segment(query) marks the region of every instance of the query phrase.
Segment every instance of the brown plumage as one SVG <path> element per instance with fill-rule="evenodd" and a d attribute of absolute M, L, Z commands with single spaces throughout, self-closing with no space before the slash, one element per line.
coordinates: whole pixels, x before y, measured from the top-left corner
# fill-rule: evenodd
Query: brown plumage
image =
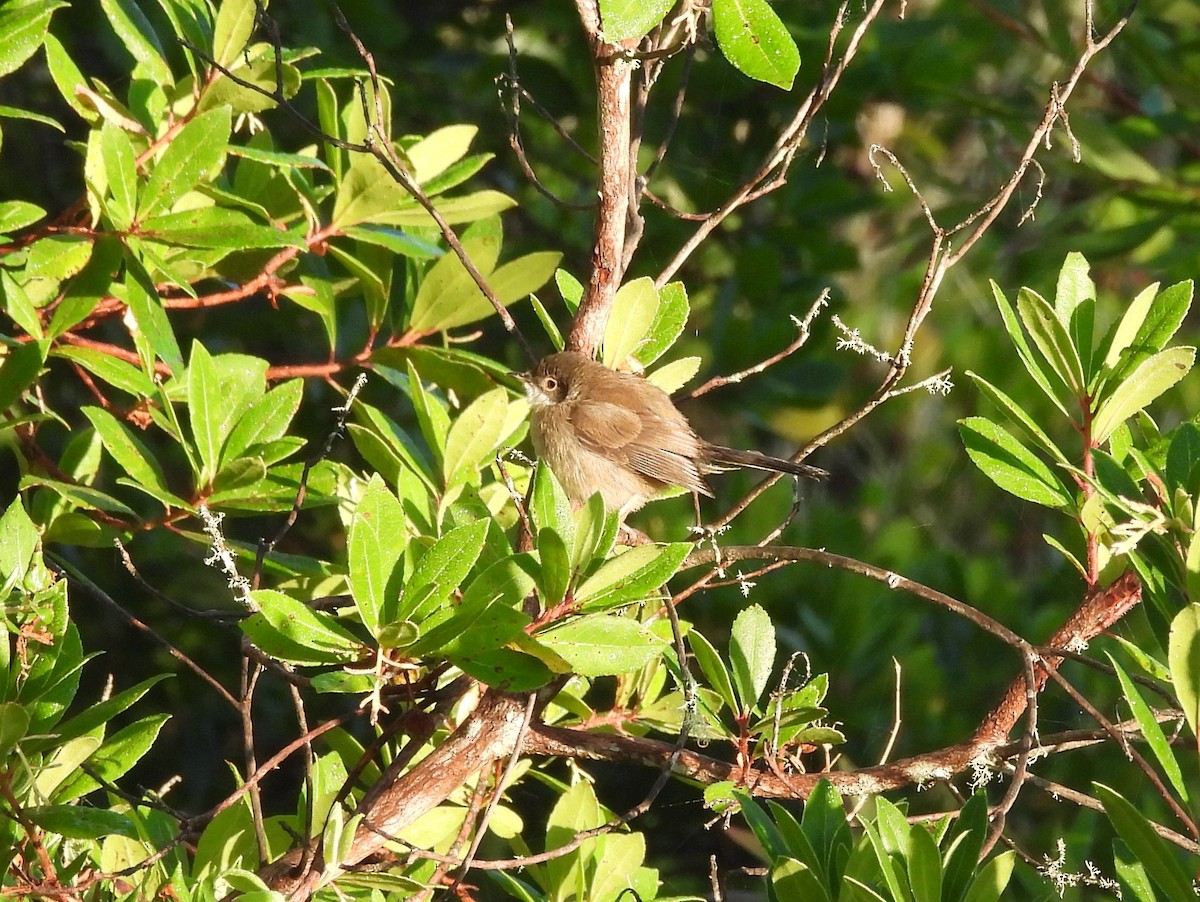
<path fill-rule="evenodd" d="M 582 502 L 599 490 L 607 506 L 627 514 L 672 485 L 711 496 L 704 474 L 741 466 L 818 479 L 828 474 L 818 468 L 761 454 L 713 445 L 698 437 L 665 392 L 639 376 L 618 372 L 574 352 L 562 352 L 543 358 L 531 373 L 522 375 L 532 409 L 531 434 L 537 456 L 548 463 L 566 492 L 575 502 Z"/>

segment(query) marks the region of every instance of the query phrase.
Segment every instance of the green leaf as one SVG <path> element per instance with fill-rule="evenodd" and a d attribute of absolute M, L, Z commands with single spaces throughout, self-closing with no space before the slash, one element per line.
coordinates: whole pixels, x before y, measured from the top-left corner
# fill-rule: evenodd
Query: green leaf
<path fill-rule="evenodd" d="M 1193 495 L 1197 494 L 1194 476 L 1200 463 L 1200 426 L 1194 423 L 1184 422 L 1172 432 L 1167 452 L 1164 474 L 1170 486 L 1184 489 Z"/>
<path fill-rule="evenodd" d="M 106 209 L 118 230 L 129 229 L 137 204 L 138 182 L 136 158 L 132 143 L 125 131 L 107 120 L 101 128 L 100 145 L 105 173 L 112 202 Z"/>
<path fill-rule="evenodd" d="M 250 40 L 256 20 L 256 0 L 222 0 L 218 8 L 213 32 L 212 57 L 221 66 L 228 69 L 241 57 Z M 262 2 L 263 8 L 267 4 Z"/>
<path fill-rule="evenodd" d="M 482 295 L 472 277 L 456 254 L 446 253 L 431 266 L 421 283 L 414 301 L 409 327 L 413 332 L 424 333 L 449 328 L 459 317 L 459 306 L 466 304 L 479 319 L 492 310 L 490 304 Z M 486 278 L 496 266 L 503 237 L 498 228 L 481 230 L 462 239 L 462 248 L 477 270 Z M 481 312 L 480 301 L 486 309 Z"/>
<path fill-rule="evenodd" d="M 382 613 L 399 591 L 403 553 L 407 543 L 406 518 L 400 502 L 386 487 L 379 475 L 374 474 L 356 507 L 350 531 L 348 558 L 350 587 L 364 624 L 373 635 L 378 635 Z"/>
<path fill-rule="evenodd" d="M 39 534 L 25 510 L 20 497 L 15 497 L 0 518 L 0 582 L 5 594 L 14 586 L 23 580 L 29 570 L 39 544 Z"/>
<path fill-rule="evenodd" d="M 1190 308 L 1193 296 L 1193 282 L 1189 280 L 1173 285 L 1162 291 L 1154 301 L 1145 319 L 1139 327 L 1130 345 L 1132 349 L 1148 352 L 1161 350 L 1176 333 L 1182 324 Z"/>
<path fill-rule="evenodd" d="M 600 0 L 601 27 L 605 40 L 609 42 L 620 42 L 643 37 L 659 24 L 674 5 L 672 0 Z"/>
<path fill-rule="evenodd" d="M 740 611 L 733 624 L 730 643 L 730 661 L 734 686 L 739 700 L 739 706 L 742 711 L 752 711 L 757 709 L 759 701 L 769 682 L 776 652 L 775 629 L 766 611 L 760 605 L 753 605 Z"/>
<path fill-rule="evenodd" d="M 1114 852 L 1114 866 L 1118 879 L 1132 894 L 1133 902 L 1157 902 L 1158 897 L 1154 892 L 1150 879 L 1143 864 L 1135 859 L 1126 845 L 1119 839 L 1113 842 Z"/>
<path fill-rule="evenodd" d="M 308 246 L 299 230 L 287 231 L 257 223 L 245 214 L 236 210 L 213 206 L 209 206 L 147 217 L 141 221 L 138 232 L 143 239 L 173 246 L 235 250 L 264 249 L 288 247 L 306 250 Z"/>
<path fill-rule="evenodd" d="M 516 206 L 516 201 L 503 193 L 490 189 L 454 197 L 445 196 L 438 198 L 436 206 L 443 219 L 449 224 L 472 223 L 492 217 Z M 404 227 L 438 227 L 436 223 L 428 213 L 405 195 L 406 205 L 392 208 L 372 217 L 373 221 Z"/>
<path fill-rule="evenodd" d="M 761 806 L 744 790 L 735 789 L 733 795 L 740 807 L 742 815 L 765 851 L 772 860 L 781 857 L 787 853 L 787 846 L 783 835 Z"/>
<path fill-rule="evenodd" d="M 414 607 L 411 602 L 417 600 L 419 591 L 428 586 L 436 586 L 454 589 L 461 585 L 479 558 L 485 543 L 490 523 L 488 519 L 480 519 L 451 530 L 426 550 L 416 562 L 411 575 L 405 583 L 398 610 L 390 619 L 406 619 L 412 615 Z"/>
<path fill-rule="evenodd" d="M 686 325 L 690 311 L 689 301 L 683 282 L 670 282 L 658 290 L 658 303 L 654 318 L 636 355 L 637 359 L 645 366 L 649 366 L 673 346 Z"/>
<path fill-rule="evenodd" d="M 97 407 L 83 407 L 82 411 L 92 424 L 109 454 L 133 481 L 146 489 L 155 497 L 160 499 L 173 497 L 167 488 L 163 473 L 157 461 L 149 450 L 131 430 L 105 410 Z M 177 499 L 181 507 L 187 506 L 181 499 Z"/>
<path fill-rule="evenodd" d="M 449 417 L 442 402 L 430 392 L 426 390 L 410 359 L 407 363 L 409 393 L 418 422 L 425 440 L 439 465 L 444 458 L 447 438 L 451 425 Z"/>
<path fill-rule="evenodd" d="M 15 702 L 2 702 L 0 706 L 0 756 L 7 758 L 19 742 L 26 736 L 31 721 L 28 714 L 21 705 Z"/>
<path fill-rule="evenodd" d="M 16 322 L 18 326 L 35 339 L 42 339 L 44 335 L 37 308 L 33 299 L 27 291 L 26 286 L 19 283 L 5 270 L 0 270 L 0 298 L 3 302 L 3 312 Z"/>
<path fill-rule="evenodd" d="M 464 592 L 461 600 L 451 616 L 426 631 L 408 650 L 414 658 L 451 647 L 460 652 L 477 651 L 483 648 L 495 648 L 514 640 L 521 634 L 530 619 L 515 609 L 533 588 L 536 565 L 529 554 L 517 554 L 500 560 L 476 575 Z M 501 627 L 509 629 L 511 635 L 500 635 L 498 631 Z M 464 638 L 469 631 L 475 631 L 469 640 Z"/>
<path fill-rule="evenodd" d="M 89 315 L 103 298 L 112 294 L 111 289 L 114 274 L 119 267 L 124 252 L 118 240 L 102 238 L 94 243 L 91 256 L 83 270 L 68 283 L 60 303 L 55 308 L 49 329 L 49 337 L 56 337 L 71 329 Z M 59 346 L 58 351 L 64 351 L 66 346 Z"/>
<path fill-rule="evenodd" d="M 1106 351 L 1104 363 L 1107 368 L 1114 368 L 1118 363 L 1123 352 L 1134 344 L 1145 323 L 1157 296 L 1160 284 L 1156 282 L 1143 289 L 1134 299 L 1126 309 L 1113 334 Z M 1161 349 L 1161 345 L 1156 348 L 1148 348 L 1149 352 Z"/>
<path fill-rule="evenodd" d="M 1066 456 L 1033 419 L 1011 398 L 1001 390 L 974 372 L 967 370 L 966 374 L 974 381 L 984 395 L 998 407 L 1030 438 L 1044 451 L 1061 463 L 1066 464 L 1070 462 Z"/>
<path fill-rule="evenodd" d="M 52 128 L 61 133 L 65 133 L 65 128 L 54 118 L 33 111 L 6 105 L 0 105 L 0 118 L 9 118 L 35 122 Z"/>
<path fill-rule="evenodd" d="M 105 740 L 89 757 L 87 761 L 96 777 L 78 770 L 61 784 L 50 798 L 55 801 L 66 801 L 78 798 L 101 787 L 101 780 L 111 784 L 130 770 L 150 749 L 169 716 L 164 713 L 143 718 L 123 728 Z"/>
<path fill-rule="evenodd" d="M 946 899 L 961 899 L 978 871 L 980 854 L 986 837 L 988 825 L 988 805 L 986 793 L 978 789 L 963 806 L 948 831 L 948 851 L 945 857 L 943 873 L 943 894 Z"/>
<path fill-rule="evenodd" d="M 1083 395 L 1085 384 L 1079 352 L 1073 343 L 1067 329 L 1059 320 L 1053 308 L 1036 292 L 1028 288 L 1021 288 L 1018 293 L 1017 310 L 1023 324 L 1046 361 L 1076 398 Z"/>
<path fill-rule="evenodd" d="M 668 394 L 673 394 L 693 379 L 699 370 L 702 363 L 701 357 L 683 357 L 659 367 L 647 375 L 647 381 L 659 387 Z"/>
<path fill-rule="evenodd" d="M 621 674 L 637 670 L 655 658 L 664 646 L 664 641 L 637 621 L 626 617 L 598 614 L 573 618 L 561 626 L 537 634 L 537 639 L 570 663 L 573 672 L 589 677 Z"/>
<path fill-rule="evenodd" d="M 1111 654 L 1108 655 L 1120 682 L 1124 696 L 1138 722 L 1141 732 L 1152 752 L 1180 798 L 1186 805 L 1190 795 L 1178 759 L 1173 752 L 1167 739 L 1151 708 L 1145 701 L 1134 682 Z"/>
<path fill-rule="evenodd" d="M 1175 852 L 1153 829 L 1146 816 L 1116 792 L 1103 784 L 1095 783 L 1095 789 L 1107 816 L 1121 838 L 1145 867 L 1150 878 L 1171 902 L 1183 902 L 1195 898 L 1191 878 L 1176 857 Z"/>
<path fill-rule="evenodd" d="M 133 819 L 126 815 L 113 810 L 86 807 L 81 805 L 46 805 L 25 808 L 23 813 L 35 824 L 47 832 L 71 839 L 86 840 L 98 840 L 110 835 L 123 836 L 132 839 L 140 839 L 141 835 Z"/>
<path fill-rule="evenodd" d="M 423 185 L 466 155 L 479 130 L 475 125 L 457 124 L 437 129 L 410 146 L 405 151 L 410 166 L 410 170 L 417 183 Z"/>
<path fill-rule="evenodd" d="M 98 122 L 99 114 L 74 94 L 76 86 L 89 84 L 76 63 L 71 58 L 61 42 L 52 34 L 46 33 L 44 37 L 44 49 L 48 71 L 61 96 L 70 107 L 86 121 L 90 123 Z M 7 42 L 0 40 L 0 48 L 9 46 Z"/>
<path fill-rule="evenodd" d="M 351 164 L 340 181 L 330 224 L 331 229 L 341 229 L 370 220 L 411 200 L 379 161 L 367 154 L 354 154 Z"/>
<path fill-rule="evenodd" d="M 38 221 L 46 215 L 46 211 L 35 204 L 26 201 L 16 200 L 0 202 L 0 234 L 11 232 L 21 229 Z M 1 18 L 4 13 L 0 13 Z"/>
<path fill-rule="evenodd" d="M 374 224 L 367 225 L 346 227 L 343 231 L 347 236 L 359 241 L 385 248 L 393 253 L 416 259 L 438 259 L 446 253 L 434 243 L 404 231 L 386 226 Z"/>
<path fill-rule="evenodd" d="M 221 107 L 198 116 L 186 124 L 173 139 L 151 170 L 143 188 L 138 210 L 138 219 L 142 220 L 170 210 L 176 201 L 192 190 L 201 180 L 215 175 L 223 166 L 232 126 L 231 113 L 229 107 Z"/>
<path fill-rule="evenodd" d="M 980 868 L 967 893 L 962 902 L 998 902 L 1002 897 L 1011 877 L 1016 858 L 1016 852 L 1009 850 L 993 858 Z"/>
<path fill-rule="evenodd" d="M 0 78 L 16 70 L 37 51 L 45 38 L 53 12 L 70 4 L 56 0 L 43 0 L 43 2 L 7 3 L 0 9 Z"/>
<path fill-rule="evenodd" d="M 538 530 L 550 529 L 569 544 L 573 544 L 575 531 L 571 505 L 570 501 L 551 469 L 542 460 L 535 465 L 533 480 L 533 488 L 529 509 L 534 525 Z"/>
<path fill-rule="evenodd" d="M 20 489 L 38 486 L 43 486 L 70 502 L 73 507 L 91 510 L 100 510 L 137 519 L 136 513 L 126 505 L 106 494 L 90 487 L 72 484 L 44 477 L 25 476 L 20 483 Z"/>
<path fill-rule="evenodd" d="M 1065 416 L 1071 416 L 1052 384 L 1047 374 L 1033 353 L 1015 312 L 997 283 L 991 280 L 993 295 L 1000 312 L 1005 329 L 1014 345 L 1019 357 L 1027 370 L 1046 396 L 1052 401 Z"/>
<path fill-rule="evenodd" d="M 604 566 L 604 562 L 613 549 L 619 526 L 619 512 L 607 510 L 598 492 L 574 513 L 574 541 L 572 547 L 572 568 L 582 575 Z M 619 571 L 613 575 L 619 579 Z"/>
<path fill-rule="evenodd" d="M 959 420 L 960 434 L 969 455 L 978 468 L 1001 488 L 1020 498 L 1055 509 L 1066 509 L 1073 503 L 1073 497 L 1053 470 L 1031 452 L 1004 428 L 982 417 L 972 417 Z"/>
<path fill-rule="evenodd" d="M 140 260 L 131 255 L 126 258 L 128 266 L 124 287 L 133 321 L 131 328 L 136 341 L 139 336 L 147 342 L 154 355 L 168 366 L 174 374 L 181 374 L 184 370 L 182 355 L 168 318 L 155 289 L 153 282 Z M 152 361 L 143 359 L 143 367 L 150 371 Z"/>
<path fill-rule="evenodd" d="M 224 439 L 221 420 L 222 395 L 217 373 L 211 357 L 197 339 L 193 342 L 188 370 L 188 409 L 194 438 L 202 464 L 198 482 L 203 486 L 210 485 L 216 473 L 220 449 Z"/>
<path fill-rule="evenodd" d="M 57 744 L 86 734 L 108 723 L 119 714 L 127 710 L 145 695 L 151 688 L 170 676 L 167 674 L 158 674 L 86 708 L 60 726 L 53 737 L 45 741 Z"/>
<path fill-rule="evenodd" d="M 363 653 L 364 643 L 329 615 L 311 608 L 301 601 L 283 593 L 272 590 L 254 590 L 250 596 L 259 610 L 243 623 L 260 619 L 291 641 L 306 649 L 314 660 L 324 663 L 342 663 L 353 661 Z"/>
<path fill-rule="evenodd" d="M 303 395 L 304 381 L 298 378 L 289 380 L 275 387 L 251 403 L 240 416 L 229 432 L 221 456 L 223 461 L 235 460 L 256 446 L 278 440 L 284 436 L 299 407 Z"/>
<path fill-rule="evenodd" d="M 1168 663 L 1175 692 L 1195 736 L 1200 730 L 1200 603 L 1193 602 L 1183 609 L 1174 617 L 1169 631 Z"/>
<path fill-rule="evenodd" d="M 637 352 L 655 319 L 659 305 L 659 293 L 650 277 L 642 277 L 624 285 L 617 291 L 605 329 L 602 348 L 602 362 L 612 368 L 618 368 Z"/>
<path fill-rule="evenodd" d="M 538 584 L 546 607 L 559 604 L 565 597 L 572 575 L 570 552 L 562 536 L 552 528 L 544 528 L 538 531 L 536 545 L 542 565 L 540 570 Z"/>
<path fill-rule="evenodd" d="M 675 572 L 679 565 L 693 547 L 690 543 L 672 543 L 663 545 L 645 545 L 632 548 L 611 558 L 577 588 L 574 594 L 576 599 L 592 610 L 602 605 L 624 604 L 643 599 L 663 585 Z"/>
<path fill-rule="evenodd" d="M 583 293 L 583 286 L 572 274 L 559 268 L 554 275 L 556 286 L 569 311 L 573 314 L 578 309 Z"/>
<path fill-rule="evenodd" d="M 498 388 L 481 396 L 471 403 L 452 423 L 446 438 L 443 469 L 446 488 L 466 483 L 474 476 L 482 463 L 490 458 L 507 432 L 505 427 L 509 404 L 507 390 Z"/>
<path fill-rule="evenodd" d="M 779 899 L 812 900 L 816 902 L 828 902 L 831 898 L 827 890 L 812 868 L 794 858 L 784 856 L 772 862 L 770 878 L 775 897 Z"/>
<path fill-rule="evenodd" d="M 716 691 L 731 710 L 738 710 L 738 705 L 729 671 L 717 651 L 701 633 L 694 629 L 687 633 L 688 644 L 708 684 Z"/>
<path fill-rule="evenodd" d="M 800 65 L 799 52 L 784 23 L 765 0 L 713 0 L 712 9 L 715 36 L 722 53 L 733 66 L 751 78 L 772 84 L 785 90 L 790 90 Z"/>
<path fill-rule="evenodd" d="M 863 830 L 867 837 L 886 887 L 889 892 L 888 898 L 894 902 L 912 902 L 912 896 L 901 876 L 878 827 L 874 824 L 869 822 L 863 822 Z"/>
<path fill-rule="evenodd" d="M 7 349 L 7 355 L 0 360 L 0 411 L 5 411 L 17 402 L 26 389 L 30 387 L 39 376 L 49 347 L 49 341 L 31 341 Z"/>
<path fill-rule="evenodd" d="M 908 861 L 908 874 L 914 902 L 939 902 L 942 897 L 942 866 L 940 853 L 937 844 L 927 826 L 918 824 L 913 826 L 910 832 L 911 844 Z"/>
<path fill-rule="evenodd" d="M 1149 404 L 1186 375 L 1194 364 L 1196 352 L 1192 347 L 1175 347 L 1154 354 L 1142 361 L 1117 385 L 1108 398 L 1102 401 L 1092 422 L 1092 440 L 1097 443 L 1103 443 L 1119 425 Z"/>
<path fill-rule="evenodd" d="M 1076 310 L 1084 301 L 1096 299 L 1095 287 L 1089 275 L 1089 264 L 1082 254 L 1072 251 L 1067 256 L 1059 273 L 1055 297 L 1055 312 L 1061 324 L 1069 329 L 1074 318 Z"/>
<path fill-rule="evenodd" d="M 151 24 L 134 0 L 101 0 L 101 5 L 115 32 L 129 52 L 152 80 L 165 87 L 173 85 L 175 80 L 165 60 L 163 50 Z"/>
<path fill-rule="evenodd" d="M 498 299 L 506 306 L 529 295 L 547 283 L 555 271 L 562 257 L 562 253 L 555 251 L 542 251 L 524 255 L 497 267 L 489 276 L 488 281 Z M 493 309 L 488 301 L 482 300 L 487 304 L 488 316 Z"/>

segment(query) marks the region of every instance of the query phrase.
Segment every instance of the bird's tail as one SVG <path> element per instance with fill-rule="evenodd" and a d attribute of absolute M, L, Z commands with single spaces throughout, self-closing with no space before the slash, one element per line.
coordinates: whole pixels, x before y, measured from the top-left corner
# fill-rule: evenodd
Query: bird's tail
<path fill-rule="evenodd" d="M 771 456 L 759 452 L 735 449 L 713 445 L 705 445 L 706 461 L 711 464 L 714 470 L 741 467 L 784 473 L 819 480 L 830 475 L 827 471 L 817 467 Z"/>

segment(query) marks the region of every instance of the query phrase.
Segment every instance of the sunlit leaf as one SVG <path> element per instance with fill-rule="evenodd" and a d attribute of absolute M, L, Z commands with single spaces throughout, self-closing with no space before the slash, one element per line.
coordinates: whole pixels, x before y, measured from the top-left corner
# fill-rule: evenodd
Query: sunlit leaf
<path fill-rule="evenodd" d="M 1098 443 L 1106 441 L 1116 427 L 1145 407 L 1185 376 L 1192 369 L 1197 351 L 1190 347 L 1175 347 L 1157 353 L 1145 359 L 1116 386 L 1109 397 L 1102 402 L 1092 422 L 1092 440 Z"/>
<path fill-rule="evenodd" d="M 713 0 L 712 7 L 714 33 L 722 53 L 733 66 L 751 78 L 772 84 L 785 90 L 790 90 L 800 65 L 800 58 L 796 44 L 778 15 L 765 0 Z"/>

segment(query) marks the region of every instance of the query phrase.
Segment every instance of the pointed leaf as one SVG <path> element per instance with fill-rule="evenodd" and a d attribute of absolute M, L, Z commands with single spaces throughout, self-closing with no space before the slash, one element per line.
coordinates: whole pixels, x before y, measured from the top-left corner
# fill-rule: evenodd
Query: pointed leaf
<path fill-rule="evenodd" d="M 784 23 L 765 0 L 713 0 L 712 9 L 714 33 L 722 53 L 733 66 L 751 78 L 769 83 L 786 90 L 790 90 L 800 65 L 799 52 Z"/>
<path fill-rule="evenodd" d="M 639 669 L 655 658 L 665 646 L 665 641 L 640 623 L 627 617 L 598 614 L 573 618 L 561 626 L 537 634 L 538 640 L 566 660 L 574 672 L 589 677 L 622 674 Z"/>
<path fill-rule="evenodd" d="M 1185 376 L 1193 366 L 1196 354 L 1195 347 L 1176 347 L 1156 353 L 1142 361 L 1112 391 L 1111 395 L 1101 403 L 1092 423 L 1092 440 L 1097 443 L 1105 442 L 1113 431 L 1126 420 L 1145 407 Z"/>
<path fill-rule="evenodd" d="M 1072 251 L 1067 256 L 1059 273 L 1055 297 L 1055 312 L 1060 322 L 1069 328 L 1073 320 L 1076 308 L 1086 300 L 1095 300 L 1096 296 L 1095 286 L 1089 275 L 1089 264 L 1082 254 Z"/>
<path fill-rule="evenodd" d="M 701 633 L 694 629 L 687 634 L 688 644 L 709 685 L 716 691 L 731 710 L 737 710 L 738 705 L 729 671 L 717 651 Z"/>
<path fill-rule="evenodd" d="M 1172 621 L 1169 637 L 1168 662 L 1175 691 L 1194 735 L 1200 731 L 1200 603 L 1193 602 L 1179 612 Z"/>
<path fill-rule="evenodd" d="M 355 510 L 349 537 L 349 583 L 363 623 L 376 636 L 381 625 L 381 615 L 391 596 L 400 591 L 396 578 L 401 566 L 404 549 L 407 545 L 406 518 L 400 503 L 377 474 L 372 477 Z"/>
<path fill-rule="evenodd" d="M 1179 797 L 1186 804 L 1189 800 L 1189 791 L 1178 760 L 1152 710 L 1141 695 L 1133 681 L 1110 653 L 1108 657 L 1118 676 L 1125 698 L 1138 722 L 1142 734 L 1160 766 L 1166 774 Z"/>
<path fill-rule="evenodd" d="M 600 0 L 601 25 L 606 42 L 619 42 L 644 36 L 659 24 L 674 5 L 673 0 Z"/>
<path fill-rule="evenodd" d="M 113 28 L 125 47 L 155 82 L 165 87 L 174 84 L 174 79 L 165 59 L 162 47 L 149 21 L 134 0 L 101 0 L 101 5 Z"/>
<path fill-rule="evenodd" d="M 207 176 L 214 175 L 223 166 L 232 126 L 231 113 L 229 107 L 220 107 L 196 117 L 185 125 L 173 139 L 151 170 L 143 189 L 138 209 L 138 218 L 143 219 L 170 210 L 176 201 L 191 190 Z"/>
<path fill-rule="evenodd" d="M 999 855 L 987 862 L 978 872 L 962 902 L 997 902 L 1001 899 L 1008 884 L 1015 865 L 1016 853 L 1010 850 Z"/>
<path fill-rule="evenodd" d="M 1073 497 L 1054 471 L 1001 426 L 981 417 L 971 417 L 959 421 L 960 434 L 969 455 L 978 468 L 1001 488 L 1020 498 L 1055 509 L 1066 509 L 1073 503 Z"/>
<path fill-rule="evenodd" d="M 991 280 L 991 288 L 1005 328 L 1022 362 L 1027 370 L 1046 396 L 1052 401 L 1065 416 L 1070 416 L 1058 393 L 1052 385 L 1048 375 L 1032 351 L 1016 313 L 996 282 Z"/>
<path fill-rule="evenodd" d="M 1080 356 L 1070 337 L 1066 327 L 1060 322 L 1053 309 L 1045 299 L 1029 288 L 1022 288 L 1018 293 L 1017 309 L 1023 325 L 1051 368 L 1076 397 L 1082 395 L 1085 384 Z"/>
<path fill-rule="evenodd" d="M 656 317 L 659 304 L 659 294 L 651 278 L 642 277 L 624 285 L 617 291 L 605 329 L 602 350 L 602 362 L 613 368 L 620 368 L 630 356 L 636 356 L 640 347 Z"/>
<path fill-rule="evenodd" d="M 752 605 L 740 612 L 733 624 L 730 645 L 730 661 L 734 685 L 743 711 L 756 710 L 760 699 L 768 684 L 774 664 L 776 649 L 775 629 L 766 611 L 760 605 Z"/>
<path fill-rule="evenodd" d="M 507 390 L 498 388 L 477 398 L 451 424 L 446 440 L 443 469 L 446 488 L 468 482 L 476 473 L 482 463 L 489 460 L 506 434 L 505 426 L 509 403 Z"/>
<path fill-rule="evenodd" d="M 1129 802 L 1109 787 L 1096 783 L 1095 788 L 1106 814 L 1121 838 L 1145 867 L 1151 879 L 1172 902 L 1181 902 L 1195 898 L 1191 877 L 1176 858 L 1175 852 L 1153 829 L 1145 815 Z"/>
<path fill-rule="evenodd" d="M 1063 464 L 1069 463 L 1068 458 L 1029 415 L 1011 398 L 1001 390 L 974 372 L 967 370 L 966 374 L 974 381 L 984 395 L 1005 413 L 1030 438 L 1044 451 Z"/>

